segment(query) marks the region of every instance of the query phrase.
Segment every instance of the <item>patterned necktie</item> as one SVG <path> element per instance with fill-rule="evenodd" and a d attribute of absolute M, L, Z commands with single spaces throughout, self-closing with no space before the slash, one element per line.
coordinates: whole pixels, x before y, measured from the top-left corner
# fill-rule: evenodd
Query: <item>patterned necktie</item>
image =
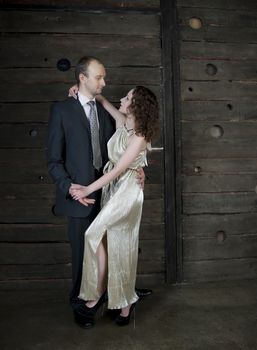
<path fill-rule="evenodd" d="M 102 167 L 102 161 L 100 145 L 99 138 L 99 131 L 97 121 L 97 117 L 95 107 L 95 103 L 94 101 L 90 101 L 86 103 L 90 106 L 89 116 L 88 116 L 90 124 L 91 134 L 91 141 L 93 153 L 93 163 L 94 167 L 98 170 Z"/>

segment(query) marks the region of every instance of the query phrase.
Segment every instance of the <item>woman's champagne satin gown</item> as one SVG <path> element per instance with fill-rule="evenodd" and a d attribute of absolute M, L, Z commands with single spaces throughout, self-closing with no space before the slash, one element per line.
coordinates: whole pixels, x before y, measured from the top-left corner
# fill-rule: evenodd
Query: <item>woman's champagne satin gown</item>
<path fill-rule="evenodd" d="M 82 278 L 80 293 L 80 298 L 86 300 L 97 300 L 100 296 L 97 289 L 98 281 L 98 268 L 96 252 L 100 242 L 106 233 L 107 239 L 108 263 L 108 277 L 107 281 L 108 301 L 108 308 L 113 309 L 117 309 L 122 308 L 137 301 L 138 298 L 135 292 L 135 285 L 138 255 L 138 248 L 139 230 L 141 218 L 143 202 L 143 191 L 136 179 L 137 174 L 136 170 L 147 165 L 146 154 L 146 150 L 141 152 L 128 169 L 115 180 L 104 187 L 102 193 L 102 208 L 98 215 L 87 230 L 85 234 L 85 245 Z M 117 129 L 108 143 L 108 152 L 109 160 L 104 169 L 104 173 L 110 171 L 118 161 L 127 148 L 129 136 L 135 132 L 127 130 L 125 125 Z"/>

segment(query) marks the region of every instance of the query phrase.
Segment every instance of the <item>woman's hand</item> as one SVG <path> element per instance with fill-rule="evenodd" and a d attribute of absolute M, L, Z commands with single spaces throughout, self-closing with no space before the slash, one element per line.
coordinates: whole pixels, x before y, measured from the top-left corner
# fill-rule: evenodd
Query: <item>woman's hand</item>
<path fill-rule="evenodd" d="M 137 174 L 136 179 L 137 177 L 137 182 L 144 191 L 145 175 L 143 168 L 139 168 L 138 170 L 137 168 Z"/>
<path fill-rule="evenodd" d="M 74 85 L 69 89 L 69 93 L 68 95 L 69 97 L 73 97 L 73 98 L 77 99 L 78 87 L 78 85 Z"/>
<path fill-rule="evenodd" d="M 89 195 L 89 194 L 88 190 L 86 186 L 84 186 L 77 184 L 72 184 L 69 191 L 71 195 L 74 200 L 79 200 L 83 199 Z M 88 198 L 87 200 L 89 200 Z"/>
<path fill-rule="evenodd" d="M 107 100 L 104 98 L 105 97 L 100 94 L 99 94 L 95 96 L 95 99 L 102 104 L 103 104 L 104 100 Z"/>

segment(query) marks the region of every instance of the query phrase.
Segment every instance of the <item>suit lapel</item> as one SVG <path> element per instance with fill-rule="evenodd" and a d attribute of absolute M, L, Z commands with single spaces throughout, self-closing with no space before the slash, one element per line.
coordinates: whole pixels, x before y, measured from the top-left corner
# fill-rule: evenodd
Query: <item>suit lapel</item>
<path fill-rule="evenodd" d="M 74 105 L 75 113 L 80 116 L 82 123 L 86 128 L 89 132 L 90 134 L 90 125 L 87 117 L 85 113 L 84 109 L 79 101 L 79 100 L 74 99 Z"/>

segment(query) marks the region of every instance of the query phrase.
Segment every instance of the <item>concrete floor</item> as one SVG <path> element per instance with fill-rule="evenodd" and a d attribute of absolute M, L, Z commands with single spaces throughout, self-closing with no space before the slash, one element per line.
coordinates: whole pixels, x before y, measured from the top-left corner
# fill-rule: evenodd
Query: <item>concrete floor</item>
<path fill-rule="evenodd" d="M 257 350 L 257 281 L 241 281 L 225 282 L 191 285 L 181 285 L 158 287 L 154 288 L 154 294 L 143 300 L 136 306 L 136 328 L 133 327 L 133 321 L 128 327 L 120 328 L 115 325 L 107 315 L 98 319 L 94 328 L 89 330 L 83 330 L 73 323 L 71 311 L 67 302 L 67 290 L 61 288 L 41 289 L 0 290 L 0 305 L 1 309 L 0 326 L 0 350 L 132 350 L 239 350 Z"/>

